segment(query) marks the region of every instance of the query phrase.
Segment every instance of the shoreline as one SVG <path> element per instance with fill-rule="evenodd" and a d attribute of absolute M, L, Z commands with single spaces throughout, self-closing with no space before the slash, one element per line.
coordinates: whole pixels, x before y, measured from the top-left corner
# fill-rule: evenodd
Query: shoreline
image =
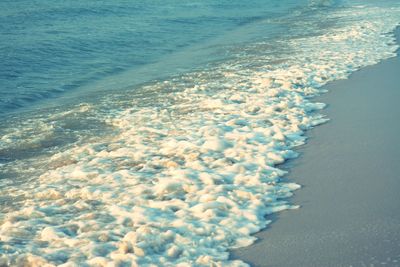
<path fill-rule="evenodd" d="M 317 102 L 327 103 L 328 107 L 323 112 L 331 121 L 307 132 L 308 143 L 296 150 L 302 156 L 279 167 L 291 171 L 285 178 L 304 186 L 289 200 L 294 204 L 302 206 L 298 211 L 283 212 L 269 217 L 274 222 L 268 227 L 255 235 L 258 240 L 251 246 L 231 251 L 231 259 L 240 259 L 253 266 L 373 266 L 377 265 L 400 266 L 400 176 L 400 145 L 398 141 L 400 134 L 400 124 L 396 124 L 400 110 L 398 103 L 400 96 L 400 51 L 397 56 L 357 71 L 347 79 L 335 81 L 323 87 L 330 92 L 313 99 Z M 400 43 L 400 26 L 395 31 L 397 42 Z"/>

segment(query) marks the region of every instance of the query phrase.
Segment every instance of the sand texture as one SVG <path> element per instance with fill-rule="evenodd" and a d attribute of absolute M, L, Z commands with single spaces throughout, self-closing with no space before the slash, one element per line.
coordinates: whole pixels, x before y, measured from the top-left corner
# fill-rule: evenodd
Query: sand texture
<path fill-rule="evenodd" d="M 348 79 L 334 82 L 325 87 L 329 92 L 316 100 L 328 104 L 328 108 L 324 112 L 332 121 L 308 132 L 308 144 L 300 148 L 301 157 L 284 165 L 291 170 L 288 179 L 304 186 L 292 199 L 293 203 L 303 206 L 299 210 L 280 213 L 269 228 L 257 234 L 259 241 L 252 246 L 234 251 L 233 258 L 238 258 L 256 266 L 400 266 L 400 85 L 400 58 L 396 57 L 356 72 Z M 400 29 L 395 34 L 400 40 Z"/>

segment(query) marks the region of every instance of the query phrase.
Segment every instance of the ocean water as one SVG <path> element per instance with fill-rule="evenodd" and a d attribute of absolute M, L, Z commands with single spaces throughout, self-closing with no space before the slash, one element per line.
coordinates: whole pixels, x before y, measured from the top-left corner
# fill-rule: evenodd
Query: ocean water
<path fill-rule="evenodd" d="M 229 250 L 252 244 L 255 240 L 252 234 L 268 226 L 268 214 L 298 207 L 287 200 L 300 185 L 284 180 L 285 172 L 279 169 L 279 164 L 297 157 L 295 147 L 304 144 L 306 130 L 327 121 L 319 112 L 326 105 L 312 101 L 313 97 L 324 92 L 322 86 L 331 81 L 345 78 L 358 69 L 396 55 L 393 31 L 400 21 L 400 4 L 395 1 L 290 1 L 168 1 L 72 1 L 22 0 L 0 2 L 0 265 L 65 266 L 245 266 L 245 262 L 229 260 Z"/>
<path fill-rule="evenodd" d="M 100 85 L 107 90 L 118 89 L 191 68 L 193 64 L 217 59 L 219 55 L 206 55 L 213 59 L 205 59 L 198 56 L 194 60 L 190 52 L 175 59 L 169 55 L 187 50 L 194 46 L 198 49 L 207 48 L 212 40 L 238 27 L 260 20 L 284 15 L 289 10 L 301 6 L 305 1 L 288 0 L 283 2 L 275 0 L 266 5 L 259 1 L 247 4 L 236 1 L 170 1 L 167 5 L 160 1 L 79 1 L 16 1 L 1 1 L 0 34 L 1 59 L 0 78 L 0 112 L 3 113 L 27 106 L 42 99 L 58 97 L 61 93 L 91 87 L 98 91 Z M 128 79 L 119 82 L 117 87 L 113 82 L 106 84 L 103 79 L 107 77 L 113 80 L 115 75 L 130 71 Z M 151 70 L 156 63 L 160 64 L 157 70 Z"/>

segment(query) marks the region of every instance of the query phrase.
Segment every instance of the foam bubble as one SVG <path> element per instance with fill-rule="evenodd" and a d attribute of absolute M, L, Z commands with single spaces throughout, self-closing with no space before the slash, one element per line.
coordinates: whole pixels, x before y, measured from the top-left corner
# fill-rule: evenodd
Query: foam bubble
<path fill-rule="evenodd" d="M 228 250 L 252 244 L 255 239 L 252 234 L 266 227 L 270 222 L 264 218 L 268 214 L 298 207 L 285 201 L 301 186 L 280 179 L 286 174 L 276 166 L 298 155 L 292 148 L 305 143 L 304 131 L 328 120 L 317 112 L 324 108 L 325 104 L 312 102 L 311 98 L 320 93 L 319 88 L 330 81 L 347 77 L 352 71 L 395 55 L 393 36 L 385 33 L 392 31 L 400 17 L 398 9 L 350 8 L 330 13 L 328 19 L 334 20 L 340 17 L 343 22 L 327 32 L 286 40 L 285 44 L 292 53 L 282 64 L 269 64 L 267 58 L 243 56 L 205 71 L 194 72 L 172 80 L 147 85 L 160 92 L 172 85 L 181 89 L 168 96 L 160 106 L 132 107 L 108 110 L 107 124 L 113 126 L 113 134 L 88 140 L 43 158 L 46 170 L 26 184 L 6 187 L 4 193 L 9 199 L 18 200 L 18 205 L 10 207 L 0 218 L 0 241 L 4 244 L 0 263 L 33 265 L 90 266 L 122 265 L 179 266 L 209 265 L 222 266 L 247 266 L 243 262 L 230 260 Z M 1 139 L 12 143 L 13 135 L 7 135 Z M 257 60 L 257 67 L 248 67 L 250 60 Z M 88 113 L 91 108 L 81 108 L 77 112 Z M 262 43 L 254 49 L 262 49 Z"/>

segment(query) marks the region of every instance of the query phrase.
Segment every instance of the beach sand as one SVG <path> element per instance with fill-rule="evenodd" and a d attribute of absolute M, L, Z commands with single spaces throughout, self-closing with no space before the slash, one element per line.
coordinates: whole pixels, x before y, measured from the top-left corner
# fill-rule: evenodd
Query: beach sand
<path fill-rule="evenodd" d="M 308 132 L 308 144 L 299 149 L 301 157 L 280 166 L 291 171 L 287 178 L 303 186 L 290 201 L 302 206 L 299 210 L 282 212 L 272 218 L 274 222 L 265 230 L 256 235 L 259 239 L 254 245 L 233 251 L 232 258 L 241 259 L 255 266 L 400 266 L 400 83 L 400 60 L 399 56 L 353 73 L 349 79 L 334 82 L 324 87 L 330 91 L 315 101 L 327 103 L 329 107 L 322 112 L 329 117 L 331 121 Z M 400 29 L 396 30 L 396 36 L 400 41 Z"/>

